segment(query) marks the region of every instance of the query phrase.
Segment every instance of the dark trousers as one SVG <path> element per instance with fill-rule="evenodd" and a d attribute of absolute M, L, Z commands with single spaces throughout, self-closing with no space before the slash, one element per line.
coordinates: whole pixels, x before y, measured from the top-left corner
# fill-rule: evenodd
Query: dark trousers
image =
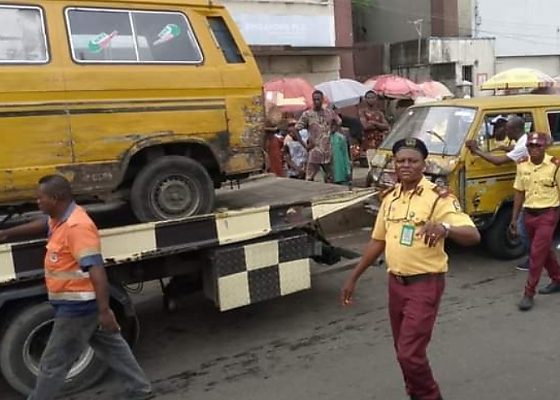
<path fill-rule="evenodd" d="M 525 226 L 530 243 L 530 268 L 528 277 L 525 288 L 525 295 L 531 297 L 535 295 L 537 286 L 541 276 L 543 268 L 545 268 L 551 280 L 556 282 L 560 282 L 560 267 L 554 251 L 552 247 L 555 229 L 560 216 L 560 212 L 558 208 L 554 208 L 537 215 L 533 215 L 526 211 L 525 214 Z"/>
<path fill-rule="evenodd" d="M 122 379 L 125 390 L 124 398 L 131 399 L 142 399 L 150 397 L 151 391 L 150 384 L 133 355 L 127 343 L 120 333 L 112 333 L 104 332 L 98 329 L 98 317 L 96 313 L 87 316 L 71 318 L 55 318 L 53 329 L 41 359 L 39 372 L 35 388 L 27 400 L 50 400 L 59 395 L 71 366 L 90 344 L 96 355 L 108 364 Z"/>
<path fill-rule="evenodd" d="M 428 279 L 415 282 L 408 285 L 402 285 L 393 275 L 389 274 L 389 311 L 394 342 L 397 358 L 402 371 L 407 392 L 412 398 L 420 400 L 437 400 L 441 399 L 439 388 L 433 376 L 426 353 L 427 347 L 430 341 L 445 283 L 443 276 L 438 279 Z"/>

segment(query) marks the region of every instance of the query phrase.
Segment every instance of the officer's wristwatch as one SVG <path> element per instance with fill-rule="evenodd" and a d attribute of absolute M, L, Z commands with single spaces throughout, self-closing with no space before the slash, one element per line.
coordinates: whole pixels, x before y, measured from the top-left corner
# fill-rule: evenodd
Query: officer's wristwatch
<path fill-rule="evenodd" d="M 441 224 L 445 230 L 445 237 L 448 237 L 450 230 L 451 226 L 450 224 L 446 222 L 442 222 Z"/>

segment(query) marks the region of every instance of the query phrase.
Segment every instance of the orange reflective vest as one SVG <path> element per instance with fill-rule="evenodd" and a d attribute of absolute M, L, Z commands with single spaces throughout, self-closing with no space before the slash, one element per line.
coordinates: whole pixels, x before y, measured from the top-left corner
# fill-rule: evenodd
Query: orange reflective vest
<path fill-rule="evenodd" d="M 45 277 L 49 300 L 54 301 L 90 301 L 96 299 L 94 288 L 89 276 L 89 272 L 82 270 L 79 261 L 85 257 L 101 255 L 99 235 L 96 227 L 83 208 L 72 203 L 62 221 L 56 221 L 49 218 L 48 222 L 50 234 L 46 248 L 45 265 Z"/>

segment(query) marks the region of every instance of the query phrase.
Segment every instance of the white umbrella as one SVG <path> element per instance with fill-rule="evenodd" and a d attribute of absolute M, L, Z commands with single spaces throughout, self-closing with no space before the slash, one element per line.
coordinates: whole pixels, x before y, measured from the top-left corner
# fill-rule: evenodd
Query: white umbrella
<path fill-rule="evenodd" d="M 341 79 L 339 80 L 328 81 L 317 85 L 314 87 L 324 93 L 324 94 L 329 100 L 329 102 L 338 108 L 342 108 L 359 104 L 360 100 L 370 88 L 357 81 L 349 79 Z"/>

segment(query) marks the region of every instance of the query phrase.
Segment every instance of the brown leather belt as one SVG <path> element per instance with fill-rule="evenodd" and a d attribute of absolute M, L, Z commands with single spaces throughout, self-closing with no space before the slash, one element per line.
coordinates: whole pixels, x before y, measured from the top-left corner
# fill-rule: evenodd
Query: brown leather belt
<path fill-rule="evenodd" d="M 530 215 L 535 216 L 543 214 L 551 210 L 556 210 L 560 207 L 548 207 L 546 208 L 524 208 L 523 211 Z"/>
<path fill-rule="evenodd" d="M 406 276 L 398 275 L 391 273 L 391 276 L 398 282 L 403 285 L 410 285 L 420 281 L 432 279 L 443 279 L 446 273 L 428 273 L 412 275 Z"/>

